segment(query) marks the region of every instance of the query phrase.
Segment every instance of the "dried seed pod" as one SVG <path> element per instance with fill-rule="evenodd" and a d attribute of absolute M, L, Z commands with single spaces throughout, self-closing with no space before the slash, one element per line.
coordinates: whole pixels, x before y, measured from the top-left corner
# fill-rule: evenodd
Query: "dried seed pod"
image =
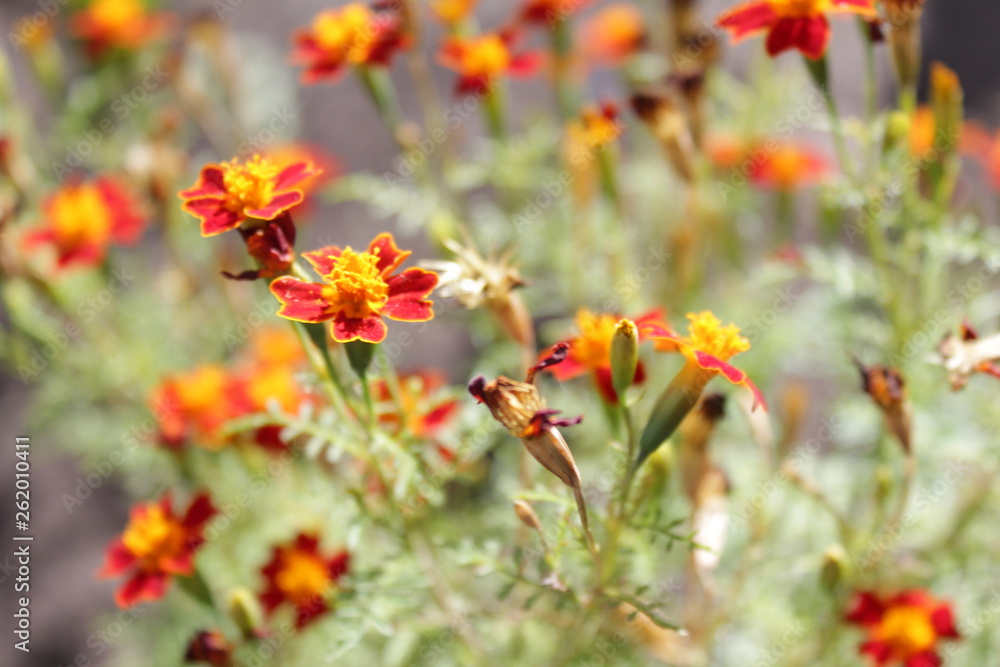
<path fill-rule="evenodd" d="M 542 530 L 539 518 L 530 504 L 523 500 L 515 500 L 513 503 L 515 513 L 520 521 L 527 527 L 538 532 Z"/>

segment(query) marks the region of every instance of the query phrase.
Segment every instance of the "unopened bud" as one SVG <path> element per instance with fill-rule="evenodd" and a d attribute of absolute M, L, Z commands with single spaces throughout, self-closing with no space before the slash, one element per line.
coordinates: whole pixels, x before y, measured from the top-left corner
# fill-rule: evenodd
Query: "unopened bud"
<path fill-rule="evenodd" d="M 633 383 L 638 365 L 638 352 L 639 346 L 638 329 L 632 320 L 624 319 L 617 324 L 611 343 L 611 363 L 612 385 L 620 400 L 624 399 L 624 394 Z"/>
<path fill-rule="evenodd" d="M 843 581 L 849 576 L 850 566 L 849 559 L 846 552 L 842 546 L 838 545 L 833 545 L 824 552 L 820 575 L 821 584 L 828 590 L 833 590 Z"/>
<path fill-rule="evenodd" d="M 931 104 L 935 119 L 935 150 L 943 154 L 952 153 L 958 143 L 963 121 L 963 92 L 958 78 L 955 72 L 939 62 L 934 62 L 931 68 L 930 80 L 931 88 Z"/>
<path fill-rule="evenodd" d="M 248 639 L 255 638 L 258 634 L 261 627 L 261 612 L 257 601 L 250 591 L 244 588 L 237 588 L 230 594 L 228 606 L 229 614 L 244 637 Z"/>
<path fill-rule="evenodd" d="M 520 521 L 527 527 L 538 532 L 542 530 L 539 518 L 530 504 L 523 500 L 515 500 L 513 503 L 515 513 Z"/>

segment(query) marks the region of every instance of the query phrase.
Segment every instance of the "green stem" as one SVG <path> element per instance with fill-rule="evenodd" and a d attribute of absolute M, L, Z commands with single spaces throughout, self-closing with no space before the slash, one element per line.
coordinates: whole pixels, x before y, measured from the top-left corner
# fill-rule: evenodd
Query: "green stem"
<path fill-rule="evenodd" d="M 820 89 L 824 97 L 830 118 L 835 147 L 842 170 L 849 180 L 853 180 L 853 169 L 851 165 L 839 110 L 829 82 L 829 72 L 827 59 L 825 55 L 816 60 L 805 58 L 807 68 L 814 82 Z"/>

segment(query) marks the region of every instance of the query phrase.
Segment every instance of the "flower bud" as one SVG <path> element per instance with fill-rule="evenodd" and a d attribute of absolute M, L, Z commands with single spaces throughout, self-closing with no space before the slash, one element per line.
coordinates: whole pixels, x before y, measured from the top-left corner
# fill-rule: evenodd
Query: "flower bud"
<path fill-rule="evenodd" d="M 223 634 L 217 631 L 200 631 L 189 643 L 185 656 L 185 663 L 197 663 L 208 664 L 214 667 L 229 667 L 233 664 L 232 659 L 233 647 Z"/>
<path fill-rule="evenodd" d="M 821 582 L 826 589 L 832 591 L 843 581 L 849 576 L 850 570 L 850 562 L 846 552 L 842 546 L 838 544 L 830 547 L 824 552 L 820 575 Z"/>
<path fill-rule="evenodd" d="M 236 588 L 230 595 L 228 603 L 228 610 L 231 617 L 243 636 L 248 639 L 257 637 L 261 627 L 261 612 L 256 598 L 246 588 Z"/>
<path fill-rule="evenodd" d="M 889 431 L 899 440 L 905 451 L 909 452 L 911 447 L 911 431 L 912 419 L 904 380 L 898 370 L 882 366 L 866 367 L 855 361 L 861 374 L 863 389 L 883 411 Z"/>
<path fill-rule="evenodd" d="M 617 325 L 611 343 L 611 363 L 612 385 L 619 398 L 623 398 L 626 391 L 633 384 L 638 364 L 638 351 L 639 343 L 637 326 L 631 320 L 623 319 Z"/>
<path fill-rule="evenodd" d="M 934 150 L 940 154 L 951 154 L 958 144 L 963 122 L 963 92 L 958 78 L 954 71 L 939 62 L 932 64 L 930 77 L 931 103 L 935 120 L 935 133 Z"/>
<path fill-rule="evenodd" d="M 886 10 L 889 28 L 888 39 L 893 61 L 900 87 L 905 90 L 916 85 L 921 65 L 921 46 L 920 23 L 922 12 L 922 0 L 886 0 Z"/>
<path fill-rule="evenodd" d="M 542 530 L 539 518 L 529 503 L 523 500 L 515 500 L 513 503 L 515 513 L 520 521 L 528 528 L 540 532 Z"/>

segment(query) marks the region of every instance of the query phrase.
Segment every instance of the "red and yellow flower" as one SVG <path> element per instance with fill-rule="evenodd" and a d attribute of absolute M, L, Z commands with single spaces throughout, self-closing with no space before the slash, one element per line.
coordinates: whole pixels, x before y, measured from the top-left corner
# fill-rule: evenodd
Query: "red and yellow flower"
<path fill-rule="evenodd" d="M 454 398 L 440 396 L 441 390 L 447 386 L 446 378 L 440 372 L 433 370 L 421 370 L 411 373 L 402 374 L 398 376 L 399 389 L 398 396 L 394 396 L 392 389 L 385 380 L 381 380 L 373 386 L 374 395 L 380 402 L 389 403 L 398 399 L 398 409 L 379 414 L 379 421 L 390 433 L 397 434 L 405 432 L 418 438 L 431 439 L 455 417 L 461 404 Z"/>
<path fill-rule="evenodd" d="M 829 172 L 829 165 L 822 155 L 811 149 L 791 143 L 778 144 L 773 150 L 762 151 L 760 158 L 751 163 L 748 176 L 751 182 L 759 187 L 786 192 L 820 183 Z"/>
<path fill-rule="evenodd" d="M 144 601 L 153 601 L 163 597 L 172 576 L 188 576 L 194 573 L 193 556 L 204 540 L 202 534 L 205 524 L 217 512 L 206 493 L 195 496 L 184 515 L 175 514 L 169 493 L 157 502 L 139 504 L 132 509 L 129 522 L 121 536 L 108 547 L 106 562 L 100 574 L 111 578 L 131 570 L 131 575 L 116 593 L 116 602 L 121 607 L 126 608 Z"/>
<path fill-rule="evenodd" d="M 539 54 L 533 52 L 517 54 L 513 54 L 514 33 L 510 32 L 484 34 L 472 37 L 452 36 L 445 41 L 439 53 L 439 61 L 445 66 L 458 72 L 460 76 L 456 89 L 459 94 L 470 93 L 487 94 L 499 78 L 506 75 L 519 76 L 527 76 L 536 72 L 540 64 Z"/>
<path fill-rule="evenodd" d="M 873 19 L 878 15 L 872 0 L 750 0 L 739 5 L 722 14 L 716 22 L 720 27 L 730 32 L 734 42 L 762 33 L 767 33 L 766 50 L 772 57 L 789 49 L 796 49 L 812 60 L 820 59 L 826 52 L 831 32 L 827 14 L 836 13 L 849 13 Z"/>
<path fill-rule="evenodd" d="M 282 305 L 277 314 L 293 321 L 314 323 L 330 321 L 333 340 L 343 343 L 359 340 L 370 343 L 381 343 L 388 333 L 383 318 L 408 322 L 423 322 L 433 319 L 432 302 L 425 299 L 437 285 L 438 274 L 418 268 L 409 268 L 397 274 L 393 274 L 412 252 L 398 249 L 391 234 L 383 233 L 376 237 L 364 252 L 356 252 L 350 247 L 329 246 L 303 254 L 321 276 L 323 283 L 313 283 L 287 276 L 271 282 L 270 290 Z"/>
<path fill-rule="evenodd" d="M 287 603 L 294 607 L 296 614 L 295 625 L 299 630 L 331 609 L 328 599 L 339 581 L 349 571 L 350 555 L 346 550 L 341 550 L 328 557 L 320 553 L 318 535 L 311 533 L 300 533 L 290 545 L 274 547 L 271 560 L 260 570 L 266 581 L 266 588 L 259 598 L 268 616 L 280 606 Z"/>
<path fill-rule="evenodd" d="M 715 376 L 721 376 L 733 384 L 748 388 L 754 396 L 754 408 L 761 406 L 766 409 L 766 402 L 761 392 L 749 379 L 747 374 L 728 363 L 731 358 L 750 349 L 750 342 L 740 335 L 740 329 L 732 324 L 723 326 L 720 320 L 708 310 L 697 313 L 689 313 L 687 317 L 689 321 L 688 334 L 684 336 L 657 324 L 641 324 L 639 329 L 656 342 L 656 350 L 682 353 L 687 362 L 681 373 L 690 376 L 687 388 L 702 387 Z"/>
<path fill-rule="evenodd" d="M 925 590 L 907 590 L 886 598 L 873 592 L 860 592 L 855 595 L 851 608 L 846 616 L 846 620 L 863 628 L 869 638 L 860 645 L 860 654 L 871 657 L 875 666 L 898 665 L 905 667 L 939 667 L 944 663 L 937 650 L 940 641 L 962 638 L 956 627 L 951 604 L 934 599 Z"/>
<path fill-rule="evenodd" d="M 387 65 L 396 51 L 408 46 L 408 40 L 399 16 L 389 11 L 374 10 L 362 2 L 352 2 L 342 7 L 326 10 L 316 15 L 310 26 L 297 32 L 294 37 L 295 47 L 292 54 L 293 61 L 305 68 L 302 74 L 302 83 L 309 84 L 337 80 L 347 66 L 360 66 Z"/>
<path fill-rule="evenodd" d="M 643 48 L 646 38 L 646 21 L 641 11 L 635 6 L 628 4 L 614 4 L 604 8 L 586 21 L 580 28 L 580 43 L 584 54 L 588 60 L 608 65 L 617 65 Z"/>
<path fill-rule="evenodd" d="M 90 0 L 85 7 L 75 13 L 72 17 L 70 27 L 74 36 L 84 42 L 85 48 L 91 57 L 98 57 L 111 49 L 136 50 L 153 40 L 164 35 L 173 23 L 173 16 L 164 12 L 152 12 L 147 8 L 142 0 Z"/>
<path fill-rule="evenodd" d="M 267 157 L 278 167 L 279 171 L 300 164 L 312 165 L 313 171 L 295 186 L 302 191 L 305 199 L 302 203 L 290 210 L 294 213 L 310 205 L 310 197 L 341 174 L 341 169 L 336 159 L 320 147 L 315 145 L 297 142 L 280 145 L 267 151 Z"/>
<path fill-rule="evenodd" d="M 227 443 L 220 433 L 221 427 L 239 413 L 235 400 L 239 392 L 234 380 L 226 368 L 218 364 L 205 364 L 188 371 L 165 378 L 154 391 L 151 402 L 159 423 L 161 443 L 172 449 L 178 449 L 189 442 L 211 449 L 219 449 Z"/>
<path fill-rule="evenodd" d="M 272 220 L 302 202 L 304 198 L 302 183 L 320 172 L 309 163 L 303 162 L 282 166 L 267 157 L 256 155 L 245 161 L 236 159 L 220 164 L 211 164 L 204 166 L 194 187 L 179 193 L 183 209 L 200 220 L 202 236 L 208 237 L 239 228 L 247 219 Z"/>
<path fill-rule="evenodd" d="M 56 250 L 58 268 L 64 268 L 73 265 L 93 266 L 102 263 L 110 245 L 129 245 L 135 243 L 141 235 L 145 222 L 143 207 L 125 185 L 111 178 L 102 177 L 90 182 L 76 182 L 62 186 L 48 197 L 43 205 L 44 227 L 25 236 L 26 246 L 51 245 Z"/>
<path fill-rule="evenodd" d="M 612 384 L 611 371 L 611 344 L 620 316 L 608 313 L 596 313 L 582 307 L 577 313 L 575 323 L 579 335 L 568 340 L 569 349 L 565 360 L 546 369 L 558 379 L 564 381 L 587 374 L 591 375 L 603 399 L 608 403 L 613 405 L 618 403 L 618 397 Z M 644 325 L 655 325 L 662 320 L 663 314 L 659 311 L 652 311 L 634 320 L 642 333 Z M 641 361 L 636 368 L 634 383 L 642 383 L 645 379 L 645 371 Z M 541 359 L 549 358 L 555 348 L 551 348 L 542 354 Z"/>

